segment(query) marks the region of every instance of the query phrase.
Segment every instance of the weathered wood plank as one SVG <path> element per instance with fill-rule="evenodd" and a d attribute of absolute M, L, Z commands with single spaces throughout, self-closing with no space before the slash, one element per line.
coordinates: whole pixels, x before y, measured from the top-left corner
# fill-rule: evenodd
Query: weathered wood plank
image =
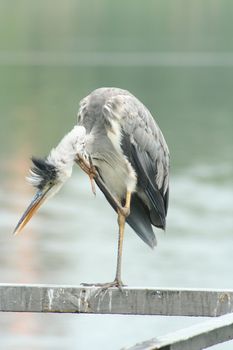
<path fill-rule="evenodd" d="M 133 288 L 124 287 L 122 291 L 116 288 L 112 288 L 104 291 L 94 287 L 45 285 L 0 284 L 0 311 L 25 312 L 49 312 L 72 313 L 118 314 L 147 315 L 195 316 L 217 316 L 233 312 L 233 290 L 201 290 L 179 289 Z"/>
<path fill-rule="evenodd" d="M 204 349 L 213 345 L 233 339 L 233 313 L 215 318 L 181 330 L 175 332 L 170 334 L 149 340 L 131 347 L 125 348 L 121 350 L 186 350 L 199 350 Z"/>

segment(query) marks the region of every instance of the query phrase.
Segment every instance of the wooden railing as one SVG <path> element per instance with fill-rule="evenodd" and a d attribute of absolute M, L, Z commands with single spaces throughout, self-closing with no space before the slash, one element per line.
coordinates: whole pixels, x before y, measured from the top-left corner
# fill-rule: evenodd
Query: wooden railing
<path fill-rule="evenodd" d="M 178 350 L 185 349 L 192 350 L 203 349 L 218 343 L 233 339 L 233 290 L 216 290 L 166 289 L 144 288 L 131 288 L 125 287 L 121 290 L 114 288 L 103 290 L 93 287 L 82 287 L 50 285 L 31 285 L 9 284 L 0 284 L 0 311 L 5 312 L 37 312 L 70 313 L 111 314 L 151 315 L 213 317 L 212 319 L 162 337 L 154 338 L 126 349 L 135 350 L 151 350 L 155 349 Z"/>

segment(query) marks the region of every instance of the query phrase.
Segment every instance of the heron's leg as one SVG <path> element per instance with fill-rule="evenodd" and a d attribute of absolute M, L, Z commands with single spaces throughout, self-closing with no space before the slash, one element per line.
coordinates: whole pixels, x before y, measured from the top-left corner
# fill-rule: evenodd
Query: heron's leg
<path fill-rule="evenodd" d="M 126 196 L 126 201 L 125 206 L 121 209 L 123 209 L 123 211 L 118 209 L 118 220 L 119 230 L 118 243 L 117 262 L 116 274 L 115 279 L 116 285 L 120 287 L 124 285 L 123 284 L 121 278 L 121 274 L 122 256 L 123 240 L 124 236 L 125 224 L 126 217 L 129 215 L 130 209 L 131 196 L 131 192 L 127 191 Z"/>
<path fill-rule="evenodd" d="M 97 172 L 92 162 L 92 160 L 90 156 L 89 157 L 89 162 L 82 157 L 78 153 L 76 157 L 76 162 L 87 175 L 89 176 L 91 184 L 92 191 L 95 196 L 96 194 L 96 192 L 94 178 L 96 177 L 97 173 Z"/>
<path fill-rule="evenodd" d="M 121 271 L 122 253 L 123 243 L 125 224 L 126 219 L 130 212 L 131 194 L 131 192 L 127 191 L 126 196 L 126 200 L 125 205 L 123 208 L 121 205 L 119 210 L 118 208 L 118 218 L 119 232 L 118 241 L 117 262 L 116 275 L 113 282 L 105 283 L 94 283 L 90 284 L 86 283 L 82 283 L 82 285 L 87 286 L 94 286 L 102 288 L 100 289 L 105 289 L 109 288 L 114 287 L 122 288 L 124 285 L 121 279 Z"/>
<path fill-rule="evenodd" d="M 123 215 L 127 217 L 129 214 L 130 203 L 128 208 L 127 206 L 128 204 L 125 204 L 125 206 L 122 206 L 122 205 L 118 199 L 113 195 L 99 175 L 98 172 L 97 172 L 95 176 L 95 181 L 96 179 L 97 184 L 105 194 L 106 195 L 108 195 L 110 202 L 113 207 L 118 213 L 119 210 L 122 214 Z M 126 203 L 127 203 L 127 194 L 126 196 Z"/>
<path fill-rule="evenodd" d="M 115 207 L 117 212 L 120 211 L 124 216 L 128 216 L 127 211 L 129 210 L 130 204 L 130 199 L 129 201 L 129 205 L 127 209 L 127 193 L 126 196 L 126 203 L 124 207 L 123 207 L 119 201 L 111 192 L 107 187 L 103 181 L 98 173 L 97 169 L 95 167 L 92 162 L 92 159 L 89 155 L 89 162 L 86 160 L 81 156 L 77 154 L 76 158 L 76 162 L 87 175 L 89 176 L 93 193 L 96 194 L 95 187 L 94 179 L 97 179 L 101 186 L 109 196 Z"/>

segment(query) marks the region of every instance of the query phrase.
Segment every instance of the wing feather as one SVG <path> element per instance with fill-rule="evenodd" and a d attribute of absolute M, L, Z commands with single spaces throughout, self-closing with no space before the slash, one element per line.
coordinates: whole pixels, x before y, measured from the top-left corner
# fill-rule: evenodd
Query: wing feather
<path fill-rule="evenodd" d="M 106 109 L 103 109 L 105 117 L 109 122 L 113 119 L 119 121 L 122 133 L 121 144 L 124 154 L 129 160 L 136 172 L 138 178 L 137 189 L 137 193 L 139 197 L 148 207 L 150 216 L 151 224 L 164 229 L 165 225 L 168 205 L 169 179 L 169 152 L 168 147 L 161 131 L 147 108 L 137 99 L 132 94 L 127 95 L 119 95 L 111 97 L 106 103 Z"/>
<path fill-rule="evenodd" d="M 122 155 L 126 157 L 131 164 L 137 176 L 137 185 L 136 190 L 132 195 L 130 215 L 126 218 L 128 223 L 143 241 L 153 248 L 157 242 L 151 225 L 164 229 L 168 205 L 168 195 L 169 191 L 168 187 L 169 177 L 169 151 L 166 143 L 161 131 L 147 108 L 135 97 L 127 91 L 115 88 L 101 88 L 94 91 L 81 102 L 80 109 L 78 116 L 78 123 L 85 126 L 87 133 L 93 132 L 93 127 L 98 128 L 98 135 L 105 135 L 105 131 L 111 128 L 113 133 L 120 130 L 120 135 L 115 134 L 118 142 L 118 135 L 121 142 L 120 152 L 122 149 Z M 115 205 L 106 189 L 98 179 L 96 179 L 97 184 L 113 208 L 116 210 Z M 101 134 L 103 128 L 107 129 Z"/>

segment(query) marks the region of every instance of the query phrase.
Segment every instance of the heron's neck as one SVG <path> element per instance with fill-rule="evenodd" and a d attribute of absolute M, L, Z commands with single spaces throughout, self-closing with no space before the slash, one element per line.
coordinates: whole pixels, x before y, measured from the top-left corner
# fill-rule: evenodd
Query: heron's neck
<path fill-rule="evenodd" d="M 86 131 L 84 127 L 80 126 L 75 126 L 69 133 L 65 135 L 56 148 L 53 148 L 47 158 L 47 162 L 53 165 L 56 169 L 58 173 L 59 179 L 62 182 L 66 181 L 67 178 L 71 176 L 72 172 L 72 168 L 77 154 L 83 154 L 85 150 L 85 141 Z"/>

